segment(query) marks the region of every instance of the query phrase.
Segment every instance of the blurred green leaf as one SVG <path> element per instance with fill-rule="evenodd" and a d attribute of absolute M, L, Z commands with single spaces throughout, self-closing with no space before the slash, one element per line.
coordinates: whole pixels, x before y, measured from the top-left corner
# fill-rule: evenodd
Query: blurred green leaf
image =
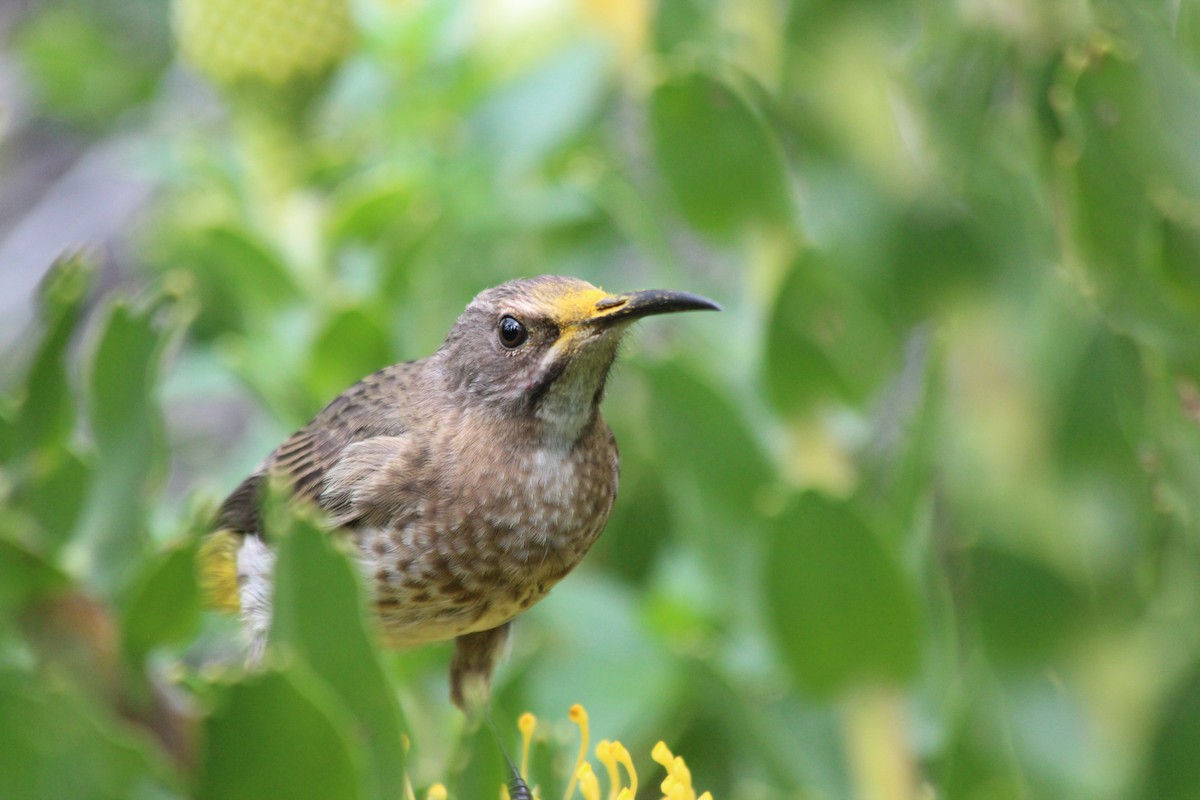
<path fill-rule="evenodd" d="M 1200 668 L 1194 668 L 1163 704 L 1162 712 L 1152 735 L 1150 752 L 1141 796 L 1149 800 L 1195 800 L 1200 797 L 1200 763 L 1195 756 L 1195 743 L 1200 741 Z"/>
<path fill-rule="evenodd" d="M 987 709 L 967 708 L 952 724 L 950 738 L 931 770 L 935 781 L 945 792 L 947 797 L 975 797 L 1016 798 L 1025 796 L 1028 787 L 1011 752 L 996 753 L 994 743 L 1003 733 L 997 724 L 987 719 Z"/>
<path fill-rule="evenodd" d="M 332 241 L 378 241 L 394 230 L 408 226 L 411 222 L 407 217 L 412 200 L 412 188 L 404 178 L 385 176 L 381 177 L 369 176 L 362 179 L 344 184 L 332 201 L 333 212 L 329 224 L 329 236 Z"/>
<path fill-rule="evenodd" d="M 111 589 L 127 574 L 142 546 L 151 498 L 148 491 L 165 463 L 165 444 L 155 395 L 160 367 L 167 339 L 177 333 L 184 320 L 171 302 L 146 304 L 137 307 L 118 300 L 108 310 L 89 364 L 87 407 L 99 459 L 78 544 L 82 550 L 75 555 L 86 559 L 90 577 L 101 586 Z"/>
<path fill-rule="evenodd" d="M 40 291 L 40 311 L 44 333 L 25 380 L 25 391 L 15 423 L 15 451 L 6 455 L 14 461 L 35 449 L 61 444 L 70 432 L 75 416 L 75 397 L 68 377 L 67 350 L 80 319 L 93 278 L 93 268 L 80 255 L 60 258 L 45 278 Z"/>
<path fill-rule="evenodd" d="M 1146 391 L 1142 365 L 1136 345 L 1128 339 L 1104 330 L 1098 330 L 1075 366 L 1075 374 L 1063 393 L 1056 451 L 1068 465 L 1078 468 L 1119 470 L 1127 480 L 1136 479 L 1141 472 L 1136 455 L 1145 434 L 1144 412 Z"/>
<path fill-rule="evenodd" d="M 875 534 L 847 505 L 810 492 L 801 495 L 776 522 L 766 567 L 766 594 L 774 635 L 782 653 L 798 682 L 812 693 L 827 696 L 866 682 L 907 680 L 917 667 L 920 651 L 921 621 L 914 593 L 896 563 Z"/>
<path fill-rule="evenodd" d="M 173 546 L 142 565 L 140 573 L 134 580 L 122 609 L 122 630 L 125 651 L 133 662 L 140 661 L 153 647 L 180 642 L 193 631 L 197 623 L 200 610 L 200 593 L 197 581 L 197 552 L 200 538 L 193 536 L 185 544 Z"/>
<path fill-rule="evenodd" d="M 755 496 L 772 478 L 770 467 L 742 411 L 718 390 L 695 373 L 677 364 L 661 363 L 647 368 L 653 402 L 653 419 L 658 448 L 670 469 L 696 477 L 706 499 L 715 507 L 726 508 L 739 515 L 752 514 Z"/>
<path fill-rule="evenodd" d="M 7 536 L 0 517 L 0 615 L 8 616 L 21 610 L 30 599 L 66 587 L 70 581 L 67 575 L 54 565 Z"/>
<path fill-rule="evenodd" d="M 143 791 L 156 782 L 153 776 L 163 771 L 144 750 L 144 746 L 132 731 L 123 729 L 68 689 L 39 686 L 25 674 L 2 668 L 0 672 L 0 797 L 28 800 L 128 800 L 139 789 Z"/>
<path fill-rule="evenodd" d="M 370 759 L 371 795 L 383 798 L 400 797 L 404 773 L 404 751 L 401 743 L 402 723 L 399 706 L 372 640 L 365 614 L 368 605 L 354 565 L 334 546 L 330 535 L 310 522 L 296 520 L 287 535 L 281 537 L 275 571 L 276 577 L 271 638 L 302 658 L 306 665 L 323 680 L 356 721 L 352 741 Z"/>
<path fill-rule="evenodd" d="M 1200 228 L 1170 219 L 1161 219 L 1162 235 L 1162 276 L 1171 297 L 1192 314 L 1200 313 Z"/>
<path fill-rule="evenodd" d="M 938 310 L 952 305 L 957 296 L 983 291 L 996 271 L 995 243 L 990 241 L 984 220 L 978 219 L 959 205 L 924 203 L 908 207 L 897 222 L 895 239 L 892 244 L 892 273 L 888 296 L 903 321 L 911 323 L 919 322 Z"/>
<path fill-rule="evenodd" d="M 63 3 L 46 7 L 18 30 L 14 48 L 36 87 L 39 100 L 48 113 L 83 127 L 106 128 L 128 108 L 149 98 L 157 82 L 158 73 L 167 63 L 165 47 L 147 47 L 143 41 L 132 47 L 134 40 L 117 20 L 107 19 L 88 4 Z"/>
<path fill-rule="evenodd" d="M 654 4 L 653 33 L 655 48 L 659 53 L 668 54 L 677 47 L 706 39 L 711 35 L 713 13 L 715 6 L 714 0 L 677 0 L 673 2 Z"/>
<path fill-rule="evenodd" d="M 355 800 L 364 796 L 359 777 L 360 765 L 350 739 L 351 722 L 335 707 L 333 699 L 294 669 L 285 672 L 273 671 L 262 673 L 230 686 L 206 722 L 195 794 L 198 800 L 259 800 L 274 797 L 296 800 Z"/>
<path fill-rule="evenodd" d="M 617 501 L 603 535 L 589 554 L 590 563 L 603 562 L 616 573 L 635 583 L 643 583 L 649 577 L 662 550 L 669 546 L 672 521 L 667 501 L 668 491 L 661 480 L 654 474 L 654 466 L 633 462 L 626 456 L 621 463 L 621 483 Z"/>
<path fill-rule="evenodd" d="M 167 257 L 172 268 L 187 268 L 196 275 L 202 310 L 197 323 L 199 331 L 204 334 L 231 328 L 257 330 L 263 322 L 260 318 L 302 297 L 295 278 L 279 255 L 266 243 L 247 228 L 230 223 L 189 229 L 169 242 Z"/>
<path fill-rule="evenodd" d="M 362 378 L 394 362 L 395 358 L 392 344 L 386 331 L 367 309 L 355 307 L 334 314 L 317 337 L 312 348 L 307 376 L 313 396 L 324 401 L 332 398 Z"/>
<path fill-rule="evenodd" d="M 744 99 L 731 88 L 715 78 L 697 72 L 669 79 L 654 90 L 650 107 L 651 131 L 655 157 L 675 198 L 692 225 L 708 233 L 727 235 L 752 222 L 771 225 L 787 225 L 792 221 L 786 168 L 772 135 Z"/>
<path fill-rule="evenodd" d="M 770 398 L 781 412 L 789 414 L 801 413 L 835 398 L 861 405 L 899 368 L 899 338 L 868 299 L 850 282 L 839 264 L 812 250 L 795 262 L 776 298 L 766 337 L 766 379 Z"/>
<path fill-rule="evenodd" d="M 519 174 L 539 164 L 581 128 L 597 111 L 608 76 L 605 49 L 597 44 L 578 43 L 560 52 L 510 84 L 502 87 L 486 100 L 471 122 L 473 132 L 493 154 L 501 169 L 510 174 Z"/>
<path fill-rule="evenodd" d="M 1047 660 L 1061 655 L 1063 648 L 1084 630 L 1086 605 L 1078 590 L 1060 573 L 1049 566 L 1033 559 L 990 546 L 973 547 L 969 554 L 970 586 L 981 632 L 989 653 L 996 662 L 1023 666 L 1044 664 Z"/>
<path fill-rule="evenodd" d="M 53 554 L 70 540 L 84 507 L 88 489 L 95 479 L 91 465 L 65 447 L 45 449 L 17 487 L 12 498 L 14 505 L 23 508 L 40 526 L 39 546 L 44 554 Z"/>

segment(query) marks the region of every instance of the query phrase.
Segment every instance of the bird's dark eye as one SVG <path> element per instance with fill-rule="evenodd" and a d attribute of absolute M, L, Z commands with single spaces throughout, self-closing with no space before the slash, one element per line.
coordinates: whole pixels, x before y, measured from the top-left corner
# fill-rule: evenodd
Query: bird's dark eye
<path fill-rule="evenodd" d="M 522 345 L 527 340 L 528 332 L 524 324 L 511 316 L 505 316 L 500 320 L 499 327 L 499 336 L 501 344 L 506 348 L 510 349 L 514 349 Z"/>

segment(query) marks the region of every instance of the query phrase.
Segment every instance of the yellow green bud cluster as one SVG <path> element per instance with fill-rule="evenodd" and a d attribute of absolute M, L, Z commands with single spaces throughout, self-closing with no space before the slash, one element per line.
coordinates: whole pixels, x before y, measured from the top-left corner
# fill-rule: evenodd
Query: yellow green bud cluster
<path fill-rule="evenodd" d="M 348 0 L 175 0 L 174 11 L 176 35 L 183 58 L 218 86 L 230 86 L 247 82 L 259 82 L 277 86 L 296 81 L 316 78 L 330 71 L 349 53 L 354 43 L 354 31 Z"/>

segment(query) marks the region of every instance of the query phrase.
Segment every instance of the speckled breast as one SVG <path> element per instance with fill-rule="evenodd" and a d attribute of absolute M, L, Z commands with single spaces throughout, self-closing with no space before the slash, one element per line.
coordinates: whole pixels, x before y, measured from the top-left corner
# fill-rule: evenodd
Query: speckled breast
<path fill-rule="evenodd" d="M 455 467 L 442 470 L 390 525 L 360 528 L 354 533 L 385 637 L 392 646 L 405 646 L 446 639 L 503 624 L 538 601 L 580 561 L 604 528 L 615 498 L 618 479 L 618 457 L 610 431 L 601 422 L 594 433 L 567 451 L 538 446 L 497 458 L 485 453 L 453 461 Z"/>

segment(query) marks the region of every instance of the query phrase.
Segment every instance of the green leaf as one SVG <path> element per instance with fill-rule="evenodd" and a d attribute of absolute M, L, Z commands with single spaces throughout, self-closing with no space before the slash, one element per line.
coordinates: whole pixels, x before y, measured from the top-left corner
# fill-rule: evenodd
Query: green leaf
<path fill-rule="evenodd" d="M 31 675 L 10 671 L 0 671 L 0 797 L 27 800 L 128 800 L 139 786 L 143 791 L 157 782 L 151 776 L 162 769 L 144 749 L 143 740 L 86 702 L 72 690 L 37 684 Z"/>
<path fill-rule="evenodd" d="M 712 34 L 714 4 L 713 0 L 675 0 L 675 2 L 659 3 L 654 5 L 654 17 L 653 34 L 655 49 L 662 54 L 668 54 L 677 47 L 686 46 L 698 40 L 702 40 Z"/>
<path fill-rule="evenodd" d="M 1049 566 L 1027 557 L 989 546 L 978 546 L 969 555 L 972 595 L 983 640 L 992 659 L 1000 664 L 1021 665 L 1040 665 L 1059 654 L 1084 629 L 1085 605 L 1080 592 L 1058 572 Z"/>
<path fill-rule="evenodd" d="M 75 534 L 75 527 L 83 510 L 88 488 L 95 478 L 90 465 L 66 447 L 45 448 L 17 486 L 12 499 L 13 505 L 23 509 L 40 526 L 39 550 L 51 556 Z"/>
<path fill-rule="evenodd" d="M 812 250 L 801 257 L 793 267 L 778 294 L 767 331 L 766 354 L 766 377 L 769 396 L 777 408 L 785 414 L 802 412 L 836 398 L 862 405 L 899 367 L 900 348 L 898 337 L 861 289 L 849 281 L 840 264 Z"/>
<path fill-rule="evenodd" d="M 261 673 L 230 687 L 216 710 L 206 719 L 196 790 L 197 800 L 262 800 L 266 798 L 287 798 L 291 800 L 355 800 L 364 796 L 357 775 L 359 766 L 349 739 L 349 722 L 314 681 L 303 679 L 297 671 Z"/>
<path fill-rule="evenodd" d="M 813 493 L 804 493 L 777 521 L 766 567 L 766 590 L 773 631 L 781 652 L 799 683 L 814 694 L 831 695 L 862 683 L 883 680 L 905 681 L 918 665 L 921 622 L 915 596 L 892 556 L 882 546 L 878 537 L 847 505 Z"/>
<path fill-rule="evenodd" d="M 1078 362 L 1062 395 L 1055 451 L 1068 467 L 1093 470 L 1100 469 L 1116 470 L 1126 481 L 1135 482 L 1142 472 L 1137 463 L 1137 449 L 1143 440 L 1146 387 L 1138 350 L 1134 343 L 1103 328 L 1098 328 Z"/>
<path fill-rule="evenodd" d="M 403 726 L 398 703 L 371 637 L 365 615 L 367 603 L 354 566 L 346 555 L 334 548 L 330 535 L 310 522 L 295 519 L 289 532 L 279 539 L 271 639 L 298 656 L 328 687 L 356 720 L 354 742 L 371 755 L 371 771 L 380 797 L 389 798 L 400 795 L 404 773 L 403 750 L 401 740 Z"/>
<path fill-rule="evenodd" d="M 959 295 L 984 292 L 996 270 L 995 250 L 1005 243 L 989 241 L 985 222 L 954 203 L 913 203 L 897 221 L 891 256 L 891 284 L 887 295 L 907 323 L 914 324 L 952 305 Z M 998 215 L 1000 209 L 991 209 Z"/>
<path fill-rule="evenodd" d="M 672 520 L 668 502 L 669 492 L 656 474 L 654 465 L 622 456 L 620 490 L 611 516 L 601 537 L 588 555 L 589 564 L 603 563 L 608 569 L 634 583 L 646 583 L 664 547 L 668 547 L 671 540 Z"/>
<path fill-rule="evenodd" d="M 1200 739 L 1200 665 L 1196 665 L 1180 686 L 1171 694 L 1161 710 L 1161 717 L 1151 738 L 1151 749 L 1141 796 L 1149 800 L 1197 800 L 1200 796 L 1200 761 L 1196 757 L 1195 745 Z"/>
<path fill-rule="evenodd" d="M 65 573 L 42 557 L 7 536 L 0 517 L 0 618 L 19 611 L 34 597 L 62 589 L 69 585 L 69 579 Z"/>
<path fill-rule="evenodd" d="M 739 93 L 711 76 L 694 73 L 673 78 L 656 87 L 651 98 L 651 133 L 655 156 L 674 197 L 693 226 L 708 233 L 727 236 L 750 222 L 788 225 L 792 215 L 787 178 L 788 171 L 773 137 Z"/>
<path fill-rule="evenodd" d="M 193 535 L 185 544 L 175 546 L 142 564 L 141 573 L 135 581 L 123 608 L 123 632 L 125 652 L 135 662 L 141 659 L 154 647 L 181 641 L 193 631 L 198 620 L 200 608 L 200 594 L 196 574 L 199 537 Z"/>
<path fill-rule="evenodd" d="M 120 300 L 112 304 L 101 327 L 100 339 L 90 360 L 87 406 L 97 451 L 96 479 L 91 489 L 76 558 L 84 560 L 81 565 L 99 586 L 112 589 L 132 566 L 141 548 L 154 483 L 165 464 L 163 424 L 155 400 L 160 364 L 167 339 L 183 325 L 175 306 L 146 304 L 136 307 Z"/>
<path fill-rule="evenodd" d="M 726 508 L 741 516 L 752 514 L 755 496 L 772 478 L 771 470 L 748 422 L 740 408 L 713 386 L 679 365 L 664 362 L 648 368 L 653 403 L 653 429 L 658 437 L 659 449 L 673 469 L 696 476 L 706 498 L 714 508 Z"/>
<path fill-rule="evenodd" d="M 301 292 L 287 265 L 269 245 L 247 229 L 231 224 L 188 230 L 169 243 L 167 257 L 171 266 L 189 269 L 196 275 L 202 310 L 197 326 L 200 333 L 209 335 L 234 329 L 256 330 L 280 308 L 300 298 Z"/>
<path fill-rule="evenodd" d="M 335 242 L 377 242 L 391 233 L 401 231 L 412 224 L 408 214 L 412 201 L 413 187 L 402 178 L 370 177 L 346 183 L 332 199 L 331 203 L 333 212 L 328 223 L 330 239 Z"/>
<path fill-rule="evenodd" d="M 509 174 L 519 174 L 540 164 L 573 135 L 596 113 L 608 79 L 606 52 L 600 45 L 576 42 L 490 96 L 472 121 L 471 127 L 474 134 L 494 156 L 501 170 Z"/>
<path fill-rule="evenodd" d="M 350 308 L 335 314 L 327 323 L 323 331 L 319 334 L 311 352 L 307 381 L 313 396 L 324 401 L 335 396 L 365 376 L 395 362 L 392 345 L 387 333 L 374 317 L 361 308 Z"/>
<path fill-rule="evenodd" d="M 84 303 L 92 283 L 94 270 L 81 256 L 70 256 L 58 260 L 47 275 L 40 293 L 41 316 L 45 331 L 25 381 L 25 394 L 15 424 L 15 450 L 7 456 L 13 460 L 33 450 L 62 443 L 73 427 L 75 412 L 75 395 L 70 384 L 67 368 L 67 351 L 83 310 Z"/>

